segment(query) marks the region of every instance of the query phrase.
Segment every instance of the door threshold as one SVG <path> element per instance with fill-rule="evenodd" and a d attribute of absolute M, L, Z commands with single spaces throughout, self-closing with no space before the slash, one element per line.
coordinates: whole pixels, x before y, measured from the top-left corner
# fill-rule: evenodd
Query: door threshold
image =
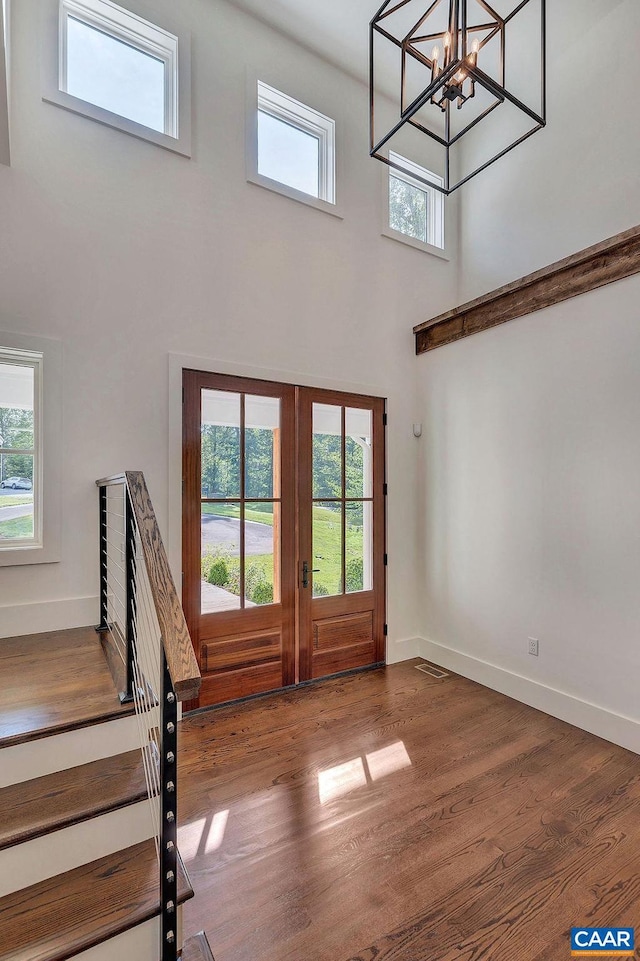
<path fill-rule="evenodd" d="M 253 701 L 305 688 L 324 682 L 376 670 L 387 666 L 385 661 L 344 671 L 318 678 L 303 681 L 295 684 L 282 687 L 211 705 L 206 705 L 183 713 L 182 717 L 186 718 L 233 706 L 238 706 Z"/>

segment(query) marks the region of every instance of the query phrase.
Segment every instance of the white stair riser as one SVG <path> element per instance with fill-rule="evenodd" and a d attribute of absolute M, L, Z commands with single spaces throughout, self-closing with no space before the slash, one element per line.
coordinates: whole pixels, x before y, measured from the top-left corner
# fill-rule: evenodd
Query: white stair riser
<path fill-rule="evenodd" d="M 116 852 L 152 837 L 153 831 L 148 800 L 124 808 L 16 845 L 0 852 L 0 897 L 70 870 Z"/>
<path fill-rule="evenodd" d="M 157 918 L 149 921 L 75 956 L 74 961 L 126 961 L 159 961 L 160 955 L 160 922 Z M 182 908 L 178 908 L 178 946 L 182 947 Z"/>
<path fill-rule="evenodd" d="M 78 730 L 37 739 L 29 742 L 2 749 L 0 769 L 0 788 L 57 772 L 139 748 L 140 744 L 138 729 L 135 716 L 129 716 Z"/>

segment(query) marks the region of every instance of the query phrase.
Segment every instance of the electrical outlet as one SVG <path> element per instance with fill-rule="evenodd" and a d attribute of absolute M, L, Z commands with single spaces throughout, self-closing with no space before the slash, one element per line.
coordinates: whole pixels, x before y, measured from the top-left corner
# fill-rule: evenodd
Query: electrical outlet
<path fill-rule="evenodd" d="M 535 638 L 528 637 L 528 654 L 535 656 L 539 656 L 539 639 Z"/>

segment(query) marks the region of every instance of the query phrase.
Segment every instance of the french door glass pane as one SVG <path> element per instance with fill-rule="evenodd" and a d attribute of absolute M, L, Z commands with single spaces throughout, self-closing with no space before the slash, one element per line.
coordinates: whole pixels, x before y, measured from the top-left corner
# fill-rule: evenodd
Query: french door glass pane
<path fill-rule="evenodd" d="M 218 504 L 202 503 L 201 508 L 201 608 L 202 614 L 240 609 L 240 504 Z"/>
<path fill-rule="evenodd" d="M 277 398 L 246 395 L 245 403 L 245 496 L 253 498 L 268 498 L 280 496 L 279 483 L 279 464 L 280 400 Z"/>
<path fill-rule="evenodd" d="M 371 497 L 373 481 L 372 437 L 372 410 L 347 408 L 345 417 L 346 431 L 345 453 L 346 457 L 346 496 L 350 498 Z"/>
<path fill-rule="evenodd" d="M 346 593 L 352 593 L 365 590 L 371 590 L 373 586 L 372 576 L 373 560 L 373 507 L 372 502 L 347 502 L 346 507 Z"/>
<path fill-rule="evenodd" d="M 313 597 L 330 595 L 334 596 L 342 593 L 342 502 L 322 502 L 313 504 L 312 536 L 313 548 L 312 568 L 318 572 L 313 574 Z"/>
<path fill-rule="evenodd" d="M 313 404 L 313 498 L 342 497 L 342 407 L 333 405 Z"/>
<path fill-rule="evenodd" d="M 202 390 L 202 401 L 201 453 L 202 457 L 202 496 L 206 498 L 240 498 L 241 454 L 241 401 L 240 394 L 224 391 Z"/>
<path fill-rule="evenodd" d="M 245 506 L 245 607 L 258 606 L 279 602 L 280 530 L 280 505 L 276 503 L 257 503 L 247 502 Z"/>

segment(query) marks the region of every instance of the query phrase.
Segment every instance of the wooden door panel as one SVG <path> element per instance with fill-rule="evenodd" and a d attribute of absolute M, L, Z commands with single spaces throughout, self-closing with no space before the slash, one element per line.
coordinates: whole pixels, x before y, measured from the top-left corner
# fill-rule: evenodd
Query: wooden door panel
<path fill-rule="evenodd" d="M 299 530 L 299 568 L 305 560 L 312 577 L 317 566 L 320 570 L 318 577 L 327 578 L 327 559 L 314 544 L 314 526 L 323 512 L 328 518 L 331 510 L 342 519 L 339 543 L 341 574 L 337 576 L 334 569 L 329 596 L 319 596 L 311 578 L 308 586 L 299 588 L 299 674 L 302 681 L 383 662 L 385 655 L 384 621 L 385 617 L 384 401 L 379 398 L 359 396 L 337 392 L 305 388 L 299 390 L 298 407 Z M 368 589 L 360 590 L 350 585 L 348 573 L 348 515 L 359 509 L 362 569 L 361 584 L 365 587 L 365 558 L 369 552 Z M 358 439 L 360 448 L 368 450 L 366 467 L 363 453 L 360 479 L 349 472 L 348 441 Z M 370 423 L 369 436 L 354 437 L 349 428 L 350 415 L 359 412 L 368 415 L 359 421 Z M 326 471 L 321 462 L 321 452 L 328 448 L 335 453 L 340 446 L 340 470 Z M 320 474 L 314 477 L 318 458 Z M 335 434 L 340 426 L 340 443 Z M 338 491 L 338 474 L 342 472 Z"/>
<path fill-rule="evenodd" d="M 314 654 L 312 661 L 312 679 L 318 679 L 342 672 L 370 666 L 378 662 L 376 652 L 375 643 L 340 647 L 330 651 Z"/>
<path fill-rule="evenodd" d="M 258 635 L 253 635 L 206 642 L 202 646 L 202 662 L 206 672 L 232 670 L 244 667 L 252 667 L 265 662 L 279 662 L 281 658 L 282 638 L 280 633 L 269 633 Z"/>
<path fill-rule="evenodd" d="M 317 678 L 373 663 L 375 658 L 374 623 L 373 610 L 360 613 L 329 617 L 321 617 L 313 620 L 313 634 L 312 677 Z"/>
<path fill-rule="evenodd" d="M 271 663 L 240 668 L 232 671 L 203 674 L 200 696 L 200 706 L 220 704 L 279 689 L 289 685 L 284 678 L 280 660 Z"/>
<path fill-rule="evenodd" d="M 204 678 L 198 706 L 214 704 L 290 685 L 296 678 L 295 625 L 295 390 L 292 386 L 193 371 L 184 371 L 183 502 L 184 607 Z M 249 570 L 263 567 L 267 599 L 249 595 Z M 226 576 L 207 579 L 201 569 L 210 557 L 220 564 Z M 272 545 L 256 549 L 249 543 L 248 528 L 261 529 L 260 542 Z M 269 439 L 261 445 L 262 459 L 258 458 L 255 448 L 256 430 Z M 256 477 L 265 491 L 256 493 Z M 211 532 L 214 521 L 213 555 L 211 551 Z M 260 407 L 265 419 L 256 421 Z M 227 547 L 227 528 L 233 532 Z M 202 451 L 206 439 L 206 461 Z"/>
<path fill-rule="evenodd" d="M 314 653 L 334 649 L 341 646 L 350 646 L 364 644 L 373 645 L 373 611 L 366 611 L 361 613 L 335 617 L 314 619 L 313 625 L 314 639 Z"/>

